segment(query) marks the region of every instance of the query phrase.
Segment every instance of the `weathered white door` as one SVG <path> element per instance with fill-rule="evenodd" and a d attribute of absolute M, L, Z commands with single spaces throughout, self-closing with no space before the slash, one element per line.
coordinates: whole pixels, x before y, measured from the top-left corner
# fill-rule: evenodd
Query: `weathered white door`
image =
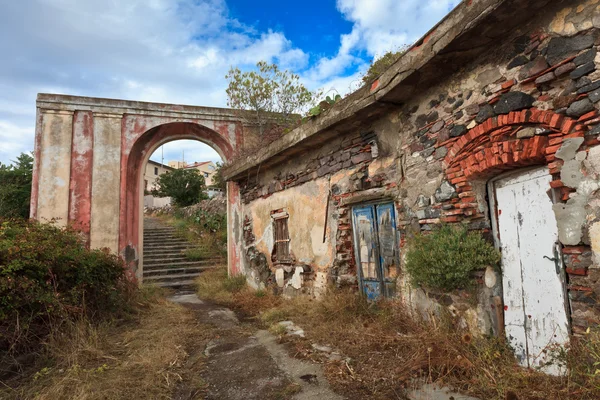
<path fill-rule="evenodd" d="M 561 365 L 551 360 L 555 350 L 568 342 L 569 336 L 562 272 L 562 263 L 557 248 L 558 233 L 556 221 L 548 191 L 551 178 L 546 168 L 540 168 L 494 181 L 497 221 L 497 230 L 502 253 L 503 285 L 505 309 L 505 321 L 506 337 L 513 348 L 521 365 L 540 369 L 547 373 L 556 375 L 563 373 Z"/>

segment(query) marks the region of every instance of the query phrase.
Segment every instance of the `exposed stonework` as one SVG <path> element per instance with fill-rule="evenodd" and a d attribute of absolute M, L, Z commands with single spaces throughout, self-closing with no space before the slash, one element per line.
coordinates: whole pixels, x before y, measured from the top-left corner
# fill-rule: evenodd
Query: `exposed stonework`
<path fill-rule="evenodd" d="M 548 192 L 553 198 L 568 285 L 573 332 L 580 333 L 589 325 L 600 321 L 600 311 L 595 300 L 600 294 L 595 270 L 600 270 L 600 236 L 599 153 L 600 115 L 598 111 L 600 80 L 598 49 L 600 33 L 595 28 L 599 1 L 563 1 L 547 4 L 544 8 L 528 15 L 530 21 L 495 42 L 492 51 L 455 61 L 454 69 L 441 69 L 438 79 L 428 83 L 421 77 L 417 91 L 408 74 L 398 72 L 386 89 L 396 104 L 385 103 L 376 111 L 356 93 L 339 110 L 354 110 L 357 116 L 340 119 L 335 106 L 318 121 L 319 128 L 303 127 L 252 158 L 233 165 L 226 172 L 241 185 L 244 214 L 257 213 L 257 201 L 277 196 L 277 209 L 302 201 L 304 210 L 322 211 L 328 209 L 328 221 L 336 230 L 336 236 L 325 235 L 324 242 L 334 253 L 328 266 L 319 265 L 318 270 L 327 274 L 331 283 L 356 285 L 356 266 L 351 213 L 354 204 L 385 199 L 395 203 L 401 253 L 408 236 L 416 232 L 425 232 L 442 223 L 463 223 L 491 238 L 492 228 L 486 183 L 504 172 L 542 165 L 548 166 L 552 179 Z M 464 292 L 445 294 L 427 293 L 404 284 L 399 294 L 412 303 L 428 304 L 432 302 L 451 309 L 464 324 L 486 332 L 497 331 L 497 304 L 493 299 L 502 295 L 501 279 L 482 274 L 475 276 L 479 288 L 474 295 Z M 291 187 L 298 193 L 312 181 L 327 182 L 331 191 L 330 202 L 314 197 L 285 196 Z M 297 258 L 304 256 L 304 243 L 310 242 L 310 235 L 297 234 L 293 247 Z M 411 51 L 392 69 L 412 60 Z M 503 2 L 496 11 L 508 7 L 517 7 L 511 2 Z M 387 75 L 370 89 L 377 91 Z M 311 288 L 314 281 L 308 280 L 302 284 Z M 473 40 L 466 32 L 464 41 Z"/>

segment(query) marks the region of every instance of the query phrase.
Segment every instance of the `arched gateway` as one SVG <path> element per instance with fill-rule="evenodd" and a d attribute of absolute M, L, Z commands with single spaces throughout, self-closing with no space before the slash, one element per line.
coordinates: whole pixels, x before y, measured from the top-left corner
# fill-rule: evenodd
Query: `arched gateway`
<path fill-rule="evenodd" d="M 92 248 L 107 248 L 123 256 L 131 269 L 132 276 L 141 277 L 143 260 L 140 251 L 143 244 L 142 225 L 143 169 L 151 154 L 163 143 L 180 139 L 196 139 L 209 145 L 218 152 L 224 161 L 228 161 L 243 144 L 243 125 L 238 115 L 228 109 L 175 105 L 48 94 L 39 94 L 37 100 L 35 159 L 31 204 L 31 217 L 40 220 L 56 220 L 59 225 L 71 225 L 83 233 Z M 228 187 L 228 220 L 235 221 L 238 208 L 239 192 L 236 184 L 229 182 Z M 235 240 L 228 240 L 228 266 L 231 274 L 240 272 L 239 253 Z M 228 235 L 234 234 L 230 225 Z"/>

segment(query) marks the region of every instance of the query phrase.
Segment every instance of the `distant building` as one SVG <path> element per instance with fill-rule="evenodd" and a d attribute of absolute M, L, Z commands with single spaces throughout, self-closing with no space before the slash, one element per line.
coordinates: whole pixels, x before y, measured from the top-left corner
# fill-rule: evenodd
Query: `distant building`
<path fill-rule="evenodd" d="M 197 169 L 202 175 L 204 177 L 206 186 L 211 186 L 213 183 L 213 177 L 216 172 L 217 167 L 215 163 L 211 161 L 197 162 L 189 164 L 183 161 L 169 161 L 168 165 L 172 168 L 179 169 L 183 168 L 188 169 Z"/>
<path fill-rule="evenodd" d="M 187 165 L 187 163 L 183 161 L 174 161 L 174 160 L 168 162 L 169 167 L 173 168 L 174 169 L 178 169 L 185 168 Z"/>
<path fill-rule="evenodd" d="M 156 182 L 159 176 L 167 172 L 175 170 L 175 168 L 150 160 L 149 160 L 146 166 L 144 177 L 144 185 L 145 191 L 150 191 L 156 188 Z"/>
<path fill-rule="evenodd" d="M 216 164 L 211 161 L 206 161 L 202 162 L 198 162 L 185 166 L 186 169 L 197 169 L 203 175 L 205 179 L 205 183 L 207 187 L 213 185 L 213 177 L 216 172 Z"/>

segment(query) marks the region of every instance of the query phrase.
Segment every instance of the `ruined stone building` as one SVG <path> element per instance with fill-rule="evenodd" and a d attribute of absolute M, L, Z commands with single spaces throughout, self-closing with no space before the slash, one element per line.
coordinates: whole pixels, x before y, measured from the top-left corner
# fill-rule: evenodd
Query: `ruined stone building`
<path fill-rule="evenodd" d="M 227 179 L 228 217 L 228 267 L 231 275 L 243 273 L 257 287 L 269 286 L 288 296 L 300 294 L 319 296 L 330 285 L 351 285 L 371 298 L 395 296 L 423 312 L 448 309 L 460 323 L 478 333 L 506 335 L 523 365 L 539 366 L 546 358 L 538 357 L 549 343 L 563 344 L 600 321 L 600 158 L 600 69 L 600 0 L 465 0 L 377 79 L 274 142 L 242 157 L 234 157 L 255 140 L 237 110 L 43 94 L 38 95 L 35 157 L 31 209 L 32 218 L 73 225 L 87 238 L 91 248 L 104 247 L 124 257 L 133 278 L 143 278 L 142 204 L 144 168 L 151 154 L 164 143 L 179 139 L 195 139 L 211 145 L 229 166 L 222 171 Z M 412 286 L 404 269 L 407 239 L 416 233 L 426 233 L 443 224 L 464 224 L 488 237 L 502 252 L 502 271 L 489 268 L 475 275 L 476 293 L 461 291 L 449 293 L 428 291 Z"/>
<path fill-rule="evenodd" d="M 600 267 L 600 115 L 598 111 L 600 96 L 600 0 L 468 0 L 459 5 L 376 81 L 343 99 L 340 103 L 249 157 L 238 160 L 223 171 L 232 183 L 229 194 L 230 240 L 230 265 L 246 273 L 256 286 L 272 285 L 288 296 L 303 293 L 317 296 L 330 284 L 354 284 L 369 296 L 399 296 L 421 311 L 445 307 L 473 331 L 500 334 L 505 330 L 522 363 L 538 365 L 544 360 L 532 358 L 551 342 L 563 343 L 599 321 Z M 476 275 L 478 293 L 432 293 L 410 286 L 403 268 L 406 240 L 412 233 L 429 231 L 443 223 L 466 223 L 470 229 L 482 232 L 502 250 L 502 273 L 489 270 Z"/>

